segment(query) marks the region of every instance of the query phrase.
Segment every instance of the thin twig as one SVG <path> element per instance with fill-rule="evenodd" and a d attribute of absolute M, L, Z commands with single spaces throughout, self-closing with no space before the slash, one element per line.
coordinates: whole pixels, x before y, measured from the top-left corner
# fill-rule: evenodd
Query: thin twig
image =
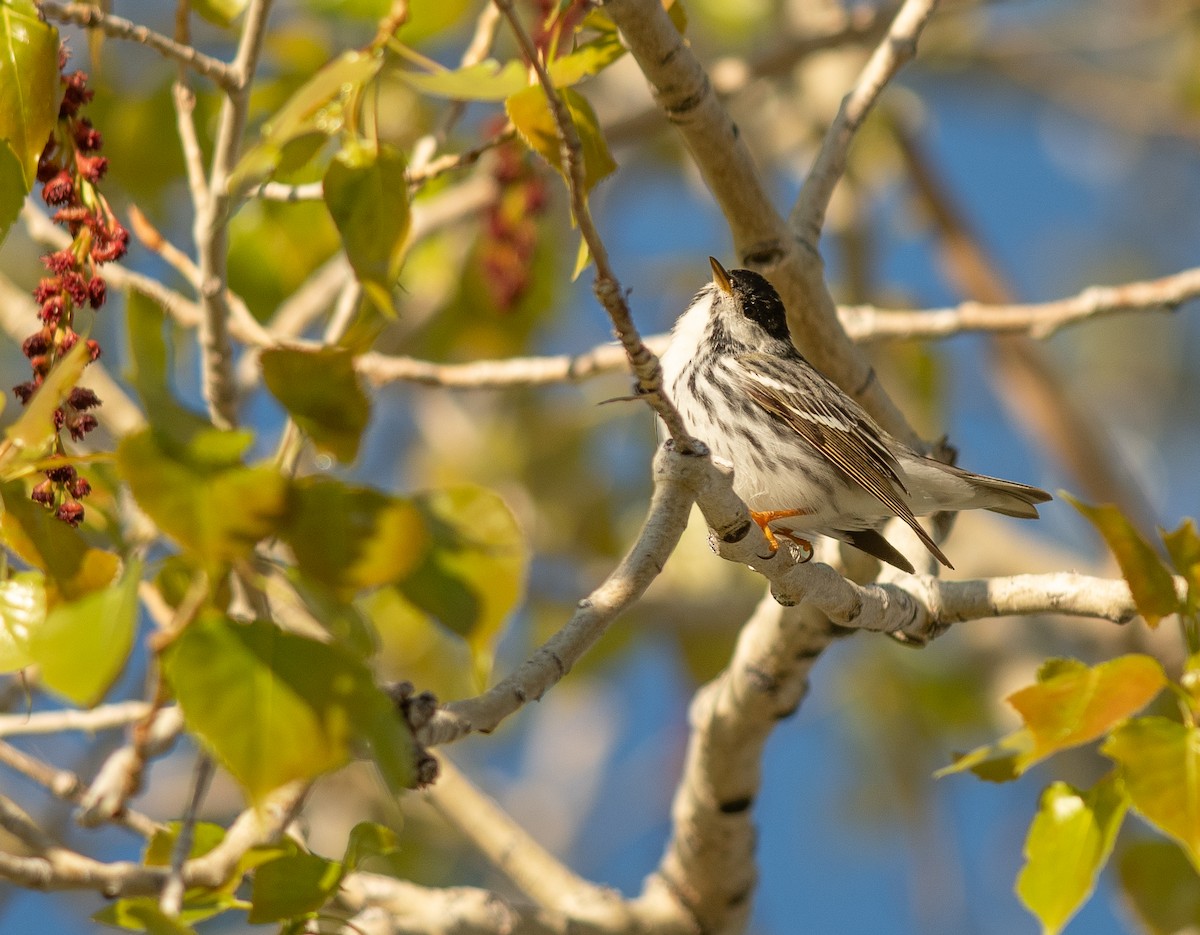
<path fill-rule="evenodd" d="M 0 737 L 56 733 L 72 731 L 93 732 L 125 727 L 145 716 L 151 706 L 141 701 L 127 701 L 103 705 L 89 710 L 67 709 L 20 714 L 0 715 Z"/>
<path fill-rule="evenodd" d="M 860 75 L 854 87 L 845 97 L 833 122 L 827 132 L 813 166 L 806 179 L 789 219 L 789 227 L 812 251 L 817 249 L 830 199 L 845 170 L 850 144 L 884 88 L 905 64 L 915 56 L 918 37 L 934 11 L 938 0 L 905 0 L 883 41 L 878 45 Z"/>
<path fill-rule="evenodd" d="M 214 763 L 208 755 L 200 753 L 196 762 L 191 793 L 172 852 L 168 877 L 160 896 L 160 908 L 166 916 L 177 917 L 181 909 L 184 892 L 183 868 L 191 852 L 196 819 L 201 805 L 210 785 L 214 772 Z"/>
<path fill-rule="evenodd" d="M 451 742 L 475 731 L 488 732 L 529 701 L 536 700 L 561 679 L 606 630 L 609 624 L 642 596 L 673 551 L 688 521 L 695 481 L 687 464 L 706 463 L 706 459 L 681 457 L 673 468 L 665 471 L 661 456 L 655 463 L 655 491 L 642 531 L 619 565 L 598 588 L 580 602 L 570 620 L 515 671 L 479 697 L 451 703 L 438 711 L 419 733 L 419 740 L 427 746 Z"/>
<path fill-rule="evenodd" d="M 134 22 L 103 11 L 100 7 L 84 3 L 61 3 L 56 0 L 37 0 L 38 6 L 45 16 L 59 21 L 102 30 L 110 37 L 130 40 L 147 46 L 167 58 L 174 60 L 211 79 L 228 92 L 237 87 L 237 73 L 229 64 L 204 54 L 187 44 L 180 43 Z"/>
<path fill-rule="evenodd" d="M 606 247 L 593 222 L 587 197 L 581 144 L 577 130 L 534 45 L 514 9 L 512 0 L 494 0 L 535 71 L 549 104 L 560 139 L 562 163 L 572 206 L 572 213 L 589 248 L 596 270 L 593 291 L 612 321 L 614 330 L 626 353 L 637 384 L 638 393 L 656 413 L 681 452 L 689 453 L 701 450 L 690 435 L 679 413 L 664 391 L 661 367 L 657 356 L 646 347 L 635 325 L 624 293 L 610 263 Z"/>

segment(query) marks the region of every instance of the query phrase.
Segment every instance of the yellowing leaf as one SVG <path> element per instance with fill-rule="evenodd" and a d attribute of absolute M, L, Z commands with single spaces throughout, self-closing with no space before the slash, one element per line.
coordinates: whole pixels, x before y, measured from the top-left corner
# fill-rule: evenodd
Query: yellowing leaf
<path fill-rule="evenodd" d="M 190 0 L 192 10 L 206 20 L 218 26 L 228 28 L 237 19 L 246 8 L 248 0 Z"/>
<path fill-rule="evenodd" d="M 555 169 L 562 173 L 562 145 L 552 111 L 540 84 L 526 88 L 508 98 L 505 103 L 507 113 L 525 142 L 538 153 Z M 580 139 L 584 168 L 584 189 L 588 192 L 601 180 L 616 169 L 616 164 L 610 153 L 591 105 L 582 95 L 570 88 L 566 88 L 559 92 Z"/>
<path fill-rule="evenodd" d="M 25 408 L 23 413 L 7 430 L 8 442 L 0 447 L 0 477 L 7 479 L 25 472 L 21 462 L 27 463 L 47 455 L 51 445 L 57 436 L 53 414 L 66 398 L 90 360 L 85 341 L 79 341 L 68 353 L 58 360 Z"/>
<path fill-rule="evenodd" d="M 117 555 L 89 546 L 79 531 L 55 518 L 50 512 L 30 499 L 22 482 L 0 483 L 0 500 L 4 508 L 0 523 L 4 543 L 26 562 L 47 573 L 59 596 L 67 600 L 73 600 L 109 585 L 116 575 L 120 564 Z"/>
<path fill-rule="evenodd" d="M 1006 782 L 1018 778 L 1032 761 L 1035 745 L 1034 737 L 1025 727 L 1005 736 L 995 743 L 979 747 L 965 754 L 956 754 L 953 763 L 936 771 L 934 777 L 939 778 L 969 770 L 982 779 L 992 782 Z"/>
<path fill-rule="evenodd" d="M 307 350 L 278 348 L 265 350 L 261 356 L 264 380 L 268 388 L 317 447 L 344 462 L 351 462 L 357 457 L 361 436 L 369 421 L 370 403 L 360 385 L 353 366 L 353 356 L 348 350 L 337 348 Z"/>
<path fill-rule="evenodd" d="M 1148 704 L 1166 684 L 1166 677 L 1160 664 L 1151 657 L 1139 654 L 1128 654 L 1090 668 L 1072 660 L 1068 666 L 1043 667 L 1038 682 L 1011 694 L 1007 700 L 1020 714 L 1036 741 L 1036 758 L 1040 759 L 1057 751 L 1089 742 L 1101 736 Z"/>
<path fill-rule="evenodd" d="M 1188 584 L 1186 603 L 1187 613 L 1195 615 L 1200 609 L 1200 538 L 1193 520 L 1189 518 L 1184 520 L 1177 529 L 1171 532 L 1162 532 L 1163 540 L 1176 572 L 1184 577 Z"/>
<path fill-rule="evenodd" d="M 289 781 L 312 778 L 347 762 L 355 739 L 369 740 L 389 786 L 396 789 L 412 781 L 412 740 L 362 661 L 334 646 L 287 633 L 268 622 L 237 623 L 211 611 L 194 621 L 166 651 L 164 670 L 178 700 L 189 729 L 200 738 L 256 802 Z"/>
<path fill-rule="evenodd" d="M 46 598 L 43 574 L 39 572 L 24 572 L 0 582 L 0 673 L 17 671 L 31 664 L 33 660 L 29 650 L 30 639 L 44 623 L 46 612 Z"/>
<path fill-rule="evenodd" d="M 40 666 L 42 682 L 56 693 L 81 706 L 92 707 L 102 699 L 125 665 L 133 645 L 137 620 L 140 565 L 134 562 L 126 570 L 122 580 L 108 588 L 88 594 L 76 600 L 56 604 L 50 611 L 43 626 L 36 631 L 30 645 L 31 655 Z"/>
<path fill-rule="evenodd" d="M 341 150 L 330 164 L 324 179 L 324 195 L 325 203 L 342 238 L 347 257 L 367 295 L 384 314 L 393 315 L 391 292 L 399 276 L 404 259 L 411 219 L 407 184 L 405 159 L 397 150 L 382 144 L 375 150 L 357 144 Z"/>
<path fill-rule="evenodd" d="M 427 524 L 418 507 L 409 501 L 366 488 L 349 487 L 335 480 L 305 479 L 296 483 L 286 524 L 280 533 L 292 548 L 302 573 L 348 599 L 360 590 L 396 582 L 409 574 L 423 560 L 429 541 Z"/>
<path fill-rule="evenodd" d="M 1119 780 L 1112 773 L 1092 789 L 1082 792 L 1062 782 L 1055 782 L 1043 792 L 1038 812 L 1031 824 L 1025 845 L 1026 862 L 1017 879 L 1016 891 L 1022 902 L 1040 920 L 1044 935 L 1058 933 L 1093 892 L 1097 876 L 1109 857 L 1128 804 Z"/>
<path fill-rule="evenodd" d="M 1171 572 L 1158 555 L 1114 505 L 1091 506 L 1064 494 L 1065 498 L 1093 524 L 1104 538 L 1115 557 L 1127 582 L 1139 612 L 1150 627 L 1156 627 L 1161 618 L 1178 611 L 1180 606 Z"/>
<path fill-rule="evenodd" d="M 530 84 L 529 69 L 519 60 L 511 60 L 502 64 L 492 59 L 488 59 L 482 62 L 459 69 L 432 73 L 401 70 L 397 69 L 393 74 L 415 89 L 427 94 L 459 100 L 484 101 L 502 101 Z"/>
<path fill-rule="evenodd" d="M 1129 721 L 1113 732 L 1101 749 L 1104 754 L 1116 761 L 1133 807 L 1141 817 L 1181 844 L 1195 867 L 1200 871 L 1200 728 L 1190 727 L 1160 716 L 1148 716 Z"/>
<path fill-rule="evenodd" d="M 562 88 L 576 84 L 584 78 L 598 73 L 622 57 L 626 50 L 617 33 L 613 31 L 604 34 L 581 45 L 572 52 L 557 59 L 550 64 L 548 71 L 555 87 Z"/>

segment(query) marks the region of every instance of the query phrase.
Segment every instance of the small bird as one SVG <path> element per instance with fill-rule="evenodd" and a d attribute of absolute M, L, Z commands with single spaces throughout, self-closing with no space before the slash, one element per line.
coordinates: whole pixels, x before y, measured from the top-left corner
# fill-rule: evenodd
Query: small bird
<path fill-rule="evenodd" d="M 1036 504 L 1052 499 L 1048 493 L 1030 486 L 973 473 L 922 456 L 881 428 L 860 406 L 814 368 L 797 350 L 790 339 L 783 301 L 762 275 L 746 269 L 727 271 L 712 257 L 713 281 L 700 290 L 673 329 L 669 345 L 661 360 L 665 386 L 691 432 L 734 467 L 734 486 L 775 550 L 777 534 L 803 545 L 812 557 L 807 535 L 832 536 L 912 574 L 913 566 L 876 528 L 886 519 L 899 516 L 943 566 L 954 567 L 914 517 L 944 510 L 985 509 L 1019 518 L 1038 518 Z"/>

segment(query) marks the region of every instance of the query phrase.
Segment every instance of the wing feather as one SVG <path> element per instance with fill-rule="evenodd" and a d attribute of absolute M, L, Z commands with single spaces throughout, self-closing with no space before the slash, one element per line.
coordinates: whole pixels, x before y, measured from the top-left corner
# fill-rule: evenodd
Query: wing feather
<path fill-rule="evenodd" d="M 858 484 L 908 525 L 932 554 L 944 565 L 952 567 L 937 545 L 919 523 L 900 493 L 907 493 L 899 463 L 889 449 L 882 431 L 862 409 L 819 373 L 790 360 L 763 354 L 746 354 L 731 358 L 730 372 L 748 398 L 787 425 L 847 478 Z M 836 398 L 841 405 L 834 407 L 825 402 L 829 398 Z"/>

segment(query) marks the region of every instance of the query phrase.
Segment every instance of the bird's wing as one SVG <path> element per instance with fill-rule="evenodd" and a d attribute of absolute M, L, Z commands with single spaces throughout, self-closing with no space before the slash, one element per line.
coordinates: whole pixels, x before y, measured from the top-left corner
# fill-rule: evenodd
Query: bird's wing
<path fill-rule="evenodd" d="M 880 429 L 861 408 L 819 373 L 800 362 L 772 355 L 752 353 L 727 358 L 732 378 L 748 398 L 788 426 L 849 479 L 854 481 L 910 526 L 932 554 L 950 568 L 950 563 L 919 523 L 898 491 L 907 493 L 899 463 L 888 447 Z M 831 405 L 824 400 L 836 397 L 838 405 Z"/>

